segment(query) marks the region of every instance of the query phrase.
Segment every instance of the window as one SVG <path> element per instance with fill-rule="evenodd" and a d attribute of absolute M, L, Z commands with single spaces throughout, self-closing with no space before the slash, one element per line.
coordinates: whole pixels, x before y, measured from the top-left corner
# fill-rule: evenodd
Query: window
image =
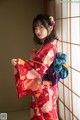
<path fill-rule="evenodd" d="M 57 0 L 55 1 L 56 11 L 56 30 L 60 40 L 59 45 L 59 51 L 61 51 L 67 54 L 67 63 L 69 66 L 69 75 L 65 80 L 61 80 L 58 85 L 59 91 L 59 114 L 61 119 L 64 120 L 79 120 L 80 118 L 80 1 L 76 2 L 76 0 L 72 1 L 66 0 Z"/>
<path fill-rule="evenodd" d="M 69 76 L 64 80 L 60 80 L 59 84 L 58 82 L 59 96 L 58 102 L 59 106 L 59 117 L 63 120 L 80 120 L 80 0 L 47 0 L 47 10 L 46 12 L 54 16 L 56 23 L 56 31 L 60 41 L 59 42 L 58 46 L 59 50 L 67 54 L 67 63 L 69 66 Z"/>

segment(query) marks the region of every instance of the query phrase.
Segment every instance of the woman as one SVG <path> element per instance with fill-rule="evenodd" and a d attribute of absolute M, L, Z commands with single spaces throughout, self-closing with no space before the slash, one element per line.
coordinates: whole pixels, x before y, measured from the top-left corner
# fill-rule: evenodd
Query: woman
<path fill-rule="evenodd" d="M 34 40 L 37 44 L 41 44 L 42 45 L 40 49 L 37 51 L 33 50 L 32 54 L 30 58 L 32 59 L 30 60 L 23 60 L 19 58 L 17 59 L 12 59 L 11 61 L 14 67 L 14 71 L 16 82 L 16 86 L 18 94 L 19 99 L 20 98 L 23 96 L 32 95 L 31 110 L 31 120 L 58 120 L 57 109 L 57 103 L 56 103 L 58 96 L 57 89 L 57 85 L 52 85 L 52 82 L 47 78 L 49 77 L 43 77 L 48 74 L 48 70 L 50 66 L 54 60 L 56 56 L 57 52 L 57 44 L 58 40 L 56 36 L 55 30 L 54 28 L 55 22 L 52 16 L 48 16 L 47 14 L 40 14 L 36 16 L 33 21 L 33 26 Z"/>

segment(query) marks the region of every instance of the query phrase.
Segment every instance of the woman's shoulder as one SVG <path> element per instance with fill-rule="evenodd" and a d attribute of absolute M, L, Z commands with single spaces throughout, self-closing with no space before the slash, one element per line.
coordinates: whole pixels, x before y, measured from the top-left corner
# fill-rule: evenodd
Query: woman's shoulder
<path fill-rule="evenodd" d="M 52 41 L 49 43 L 53 45 L 53 46 L 57 45 L 58 40 L 56 39 Z"/>
<path fill-rule="evenodd" d="M 56 40 L 54 40 L 51 42 L 47 43 L 43 45 L 42 46 L 39 50 L 38 52 L 41 51 L 46 51 L 46 52 L 50 50 L 50 49 L 54 49 L 52 48 L 57 46 L 57 41 L 59 40 L 54 39 Z"/>

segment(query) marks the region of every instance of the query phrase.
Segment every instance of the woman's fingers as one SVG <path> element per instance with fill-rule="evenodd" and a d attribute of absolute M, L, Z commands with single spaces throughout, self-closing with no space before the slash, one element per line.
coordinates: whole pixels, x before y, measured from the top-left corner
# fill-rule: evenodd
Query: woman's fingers
<path fill-rule="evenodd" d="M 12 59 L 11 62 L 13 66 L 16 66 L 17 64 L 17 59 Z"/>

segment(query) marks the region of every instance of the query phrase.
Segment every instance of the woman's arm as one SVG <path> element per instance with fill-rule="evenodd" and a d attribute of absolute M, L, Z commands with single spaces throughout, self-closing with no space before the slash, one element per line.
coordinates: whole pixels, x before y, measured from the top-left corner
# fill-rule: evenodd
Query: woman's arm
<path fill-rule="evenodd" d="M 53 47 L 55 47 L 51 44 L 48 44 L 46 45 L 37 52 L 36 55 L 32 61 L 26 61 L 25 59 L 25 61 L 19 58 L 18 58 L 16 70 L 15 74 L 16 82 L 16 87 L 18 92 L 18 96 L 19 98 L 23 96 L 32 94 L 32 91 L 34 91 L 38 89 L 40 87 L 41 81 L 42 76 L 44 75 L 49 67 L 53 61 L 55 57 L 54 51 L 55 52 Z"/>

